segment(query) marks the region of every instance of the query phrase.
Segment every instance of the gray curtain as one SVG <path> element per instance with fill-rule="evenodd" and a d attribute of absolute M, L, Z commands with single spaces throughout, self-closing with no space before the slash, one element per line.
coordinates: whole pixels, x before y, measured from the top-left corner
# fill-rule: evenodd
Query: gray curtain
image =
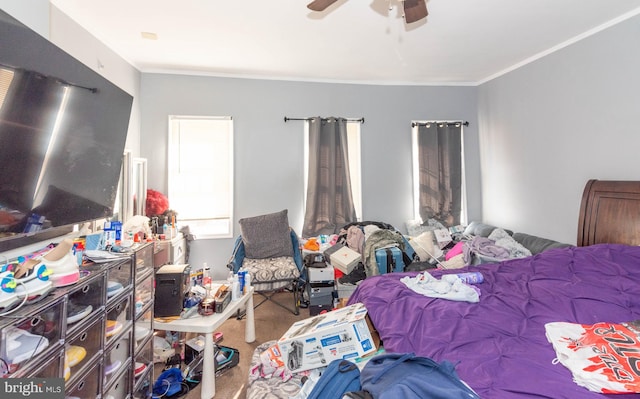
<path fill-rule="evenodd" d="M 309 153 L 308 184 L 305 215 L 302 235 L 306 237 L 311 237 L 323 234 L 331 234 L 338 233 L 341 227 L 356 220 L 356 214 L 352 194 L 348 160 L 346 118 L 326 118 L 314 117 L 309 120 Z"/>
<path fill-rule="evenodd" d="M 447 226 L 454 226 L 460 224 L 462 199 L 462 123 L 428 123 L 418 125 L 419 187 L 419 210 L 421 218 L 425 222 L 430 219 L 435 219 Z"/>

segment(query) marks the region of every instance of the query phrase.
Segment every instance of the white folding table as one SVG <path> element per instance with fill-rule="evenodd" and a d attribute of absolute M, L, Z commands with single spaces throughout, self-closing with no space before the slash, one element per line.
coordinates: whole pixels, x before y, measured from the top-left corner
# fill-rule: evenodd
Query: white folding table
<path fill-rule="evenodd" d="M 226 320 L 241 309 L 243 305 L 246 305 L 245 329 L 245 341 L 248 343 L 255 341 L 255 329 L 253 299 L 253 287 L 249 287 L 250 289 L 238 300 L 230 302 L 222 313 L 218 313 L 208 316 L 198 316 L 186 319 L 180 319 L 168 322 L 163 322 L 154 320 L 153 329 L 159 330 L 198 333 L 205 334 L 205 342 L 203 358 L 203 371 L 201 383 L 201 399 L 212 399 L 215 395 L 215 374 L 214 351 L 215 344 L 213 334 Z"/>

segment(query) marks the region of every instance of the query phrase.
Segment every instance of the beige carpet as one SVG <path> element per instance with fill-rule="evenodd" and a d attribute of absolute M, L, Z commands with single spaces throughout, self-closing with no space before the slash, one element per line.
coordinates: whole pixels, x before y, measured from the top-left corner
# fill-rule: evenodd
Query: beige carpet
<path fill-rule="evenodd" d="M 237 349 L 240 354 L 239 364 L 216 378 L 216 393 L 215 398 L 225 399 L 246 398 L 246 386 L 251 358 L 256 347 L 262 343 L 270 340 L 279 339 L 295 321 L 309 317 L 309 309 L 300 309 L 300 315 L 296 316 L 291 312 L 271 302 L 267 301 L 255 309 L 256 342 L 248 343 L 244 342 L 245 320 L 231 318 L 224 323 L 220 330 L 224 335 L 221 345 Z M 292 308 L 293 300 L 293 293 L 283 292 L 274 296 L 278 301 Z M 195 399 L 200 399 L 200 386 L 198 386 L 182 398 Z M 255 303 L 260 302 L 262 296 L 256 295 L 254 299 Z M 159 363 L 155 369 L 158 376 Z"/>

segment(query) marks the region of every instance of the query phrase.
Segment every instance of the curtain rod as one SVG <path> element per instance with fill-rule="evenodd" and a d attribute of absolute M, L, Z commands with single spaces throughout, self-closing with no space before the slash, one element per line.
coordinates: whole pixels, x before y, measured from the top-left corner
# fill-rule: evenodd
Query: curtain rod
<path fill-rule="evenodd" d="M 291 120 L 297 120 L 308 121 L 312 119 L 311 117 L 303 118 L 293 118 L 284 116 L 284 122 L 287 122 Z M 362 118 L 344 118 L 346 121 L 351 122 L 357 122 L 364 123 L 365 120 L 363 116 Z M 322 120 L 326 120 L 330 118 L 321 118 Z"/>
<path fill-rule="evenodd" d="M 445 123 L 450 124 L 461 124 L 464 126 L 469 126 L 469 122 L 467 121 L 424 121 L 422 122 L 412 122 L 411 125 L 412 127 L 421 126 L 425 126 L 429 124 L 441 124 Z"/>
<path fill-rule="evenodd" d="M 33 71 L 22 68 L 18 68 L 7 65 L 3 63 L 0 63 L 0 67 L 5 68 L 11 69 L 13 71 L 23 71 L 32 73 L 36 75 L 40 78 L 46 78 L 51 79 L 62 85 L 75 87 L 77 88 L 84 89 L 93 93 L 97 93 L 98 89 L 94 87 L 87 87 L 71 83 L 59 78 L 52 76 L 43 74 L 36 71 Z"/>

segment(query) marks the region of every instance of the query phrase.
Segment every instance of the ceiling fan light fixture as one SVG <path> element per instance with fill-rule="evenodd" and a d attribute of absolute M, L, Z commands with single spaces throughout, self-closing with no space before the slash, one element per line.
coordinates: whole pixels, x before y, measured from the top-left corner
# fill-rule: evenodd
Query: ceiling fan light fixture
<path fill-rule="evenodd" d="M 390 11 L 392 10 L 396 1 L 402 3 L 403 17 L 405 19 L 405 23 L 412 23 L 418 21 L 427 17 L 428 13 L 426 5 L 426 0 L 389 0 L 388 9 Z M 315 0 L 308 4 L 307 3 L 307 8 L 313 11 L 323 11 L 339 0 Z"/>
<path fill-rule="evenodd" d="M 404 17 L 406 23 L 411 23 L 416 22 L 427 17 L 428 15 L 428 11 L 426 5 L 426 0 L 403 0 Z"/>
<path fill-rule="evenodd" d="M 338 1 L 339 0 L 315 0 L 308 4 L 307 3 L 307 8 L 313 11 L 323 11 L 334 3 Z"/>

